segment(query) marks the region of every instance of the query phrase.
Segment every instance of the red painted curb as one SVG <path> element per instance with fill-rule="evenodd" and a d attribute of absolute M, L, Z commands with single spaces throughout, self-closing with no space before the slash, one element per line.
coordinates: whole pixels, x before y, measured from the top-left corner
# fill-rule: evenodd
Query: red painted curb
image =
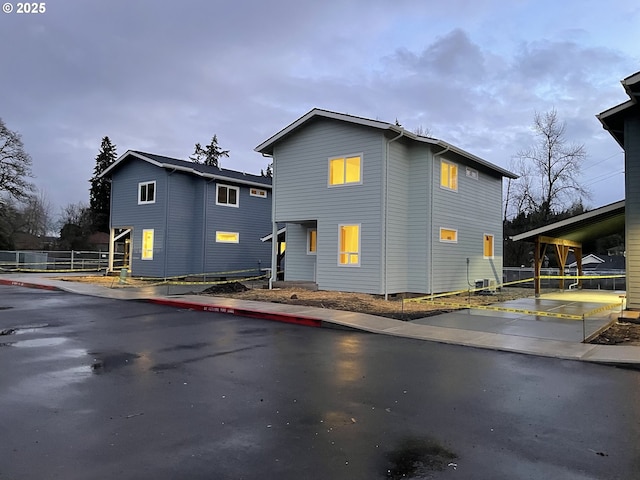
<path fill-rule="evenodd" d="M 26 282 L 8 280 L 4 279 L 0 279 L 0 285 L 20 286 L 21 287 L 40 289 L 52 291 L 61 291 L 61 289 L 55 286 L 37 284 Z"/>
<path fill-rule="evenodd" d="M 253 318 L 270 320 L 313 327 L 322 327 L 322 320 L 318 319 L 287 314 L 277 313 L 270 313 L 259 311 L 226 307 L 208 304 L 204 304 L 193 302 L 187 302 L 178 300 L 159 298 L 147 299 L 151 303 L 208 312 L 223 313 Z"/>

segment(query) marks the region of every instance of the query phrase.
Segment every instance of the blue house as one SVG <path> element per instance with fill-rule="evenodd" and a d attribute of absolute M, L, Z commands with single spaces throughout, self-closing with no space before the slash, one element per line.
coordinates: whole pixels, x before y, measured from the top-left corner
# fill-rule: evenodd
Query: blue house
<path fill-rule="evenodd" d="M 274 174 L 272 238 L 277 238 L 278 224 L 286 223 L 286 263 L 284 281 L 315 282 L 319 289 L 382 294 L 411 293 L 430 293 L 466 289 L 480 279 L 489 284 L 502 282 L 503 233 L 502 220 L 502 177 L 517 178 L 514 174 L 444 141 L 414 134 L 394 124 L 315 108 L 258 146 L 255 151 L 273 157 Z M 274 241 L 271 261 L 275 266 L 278 252 Z"/>
<path fill-rule="evenodd" d="M 261 234 L 271 229 L 271 178 L 215 167 L 138 151 L 129 150 L 101 174 L 111 178 L 110 255 L 110 270 L 114 270 L 113 258 L 116 249 L 124 253 L 125 265 L 134 276 L 161 278 L 194 274 L 211 273 L 220 276 L 234 276 L 226 272 L 249 269 L 254 271 L 270 267 L 270 246 L 260 241 Z"/>

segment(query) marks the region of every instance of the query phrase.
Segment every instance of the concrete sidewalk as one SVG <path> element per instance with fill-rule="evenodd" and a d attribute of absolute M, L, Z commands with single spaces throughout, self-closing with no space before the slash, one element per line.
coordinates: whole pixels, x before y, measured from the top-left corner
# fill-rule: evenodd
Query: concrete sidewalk
<path fill-rule="evenodd" d="M 324 326 L 354 329 L 374 333 L 480 348 L 573 360 L 577 360 L 616 365 L 640 365 L 640 346 L 619 346 L 595 345 L 544 337 L 549 335 L 548 323 L 530 323 L 525 333 L 522 326 L 515 330 L 509 316 L 484 312 L 474 318 L 474 326 L 457 320 L 445 323 L 457 327 L 443 326 L 443 315 L 431 317 L 422 321 L 407 322 L 373 315 L 303 306 L 250 301 L 219 297 L 183 294 L 174 290 L 170 292 L 166 286 L 131 288 L 109 288 L 92 284 L 57 280 L 50 275 L 8 274 L 0 276 L 0 285 L 11 285 L 64 291 L 78 294 L 125 300 L 144 300 L 163 305 L 281 321 L 317 327 Z M 511 331 L 513 334 L 495 333 L 495 325 L 502 319 L 507 326 L 503 331 Z M 575 322 L 563 328 L 582 329 L 582 322 Z M 469 313 L 455 312 L 450 315 L 469 317 Z M 600 324 L 604 325 L 609 314 L 600 318 Z M 488 328 L 479 328 L 483 318 Z M 190 292 L 194 287 L 184 287 L 184 292 Z M 535 333 L 536 327 L 541 330 L 540 336 Z"/>

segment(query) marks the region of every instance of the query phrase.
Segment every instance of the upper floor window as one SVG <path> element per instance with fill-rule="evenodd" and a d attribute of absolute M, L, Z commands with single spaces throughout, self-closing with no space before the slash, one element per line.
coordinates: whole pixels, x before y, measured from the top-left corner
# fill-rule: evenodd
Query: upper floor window
<path fill-rule="evenodd" d="M 148 182 L 142 182 L 138 184 L 138 204 L 144 204 L 155 203 L 155 193 L 156 181 L 150 181 Z"/>
<path fill-rule="evenodd" d="M 441 160 L 441 172 L 440 179 L 441 187 L 447 189 L 455 191 L 459 190 L 458 189 L 458 166 L 451 162 L 445 160 Z"/>
<path fill-rule="evenodd" d="M 226 185 L 217 185 L 216 196 L 216 204 L 219 205 L 238 207 L 239 193 L 239 187 L 230 186 Z"/>
<path fill-rule="evenodd" d="M 250 196 L 253 196 L 263 198 L 267 198 L 267 191 L 263 189 L 260 189 L 252 187 L 250 189 Z"/>
<path fill-rule="evenodd" d="M 350 184 L 361 184 L 362 155 L 352 155 L 350 156 L 337 157 L 329 158 L 329 177 L 328 182 L 329 186 L 345 185 Z"/>

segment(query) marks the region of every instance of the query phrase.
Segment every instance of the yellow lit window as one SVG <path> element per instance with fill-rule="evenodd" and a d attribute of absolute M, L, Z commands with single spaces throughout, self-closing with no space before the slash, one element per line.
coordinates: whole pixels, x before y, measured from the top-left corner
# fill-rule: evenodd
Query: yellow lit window
<path fill-rule="evenodd" d="M 443 160 L 441 160 L 441 187 L 452 190 L 457 191 L 458 187 L 457 183 L 458 175 L 458 168 L 456 164 Z"/>
<path fill-rule="evenodd" d="M 358 156 L 338 157 L 329 159 L 329 185 L 357 184 L 361 183 L 361 156 L 357 155 Z"/>
<path fill-rule="evenodd" d="M 265 198 L 267 197 L 267 191 L 262 189 L 252 188 L 250 190 L 250 196 Z"/>
<path fill-rule="evenodd" d="M 440 241 L 443 242 L 453 243 L 457 243 L 457 230 L 444 228 L 440 228 Z"/>
<path fill-rule="evenodd" d="M 315 228 L 311 228 L 307 230 L 307 253 L 310 254 L 315 254 L 317 249 L 317 229 Z"/>
<path fill-rule="evenodd" d="M 216 231 L 216 243 L 239 243 L 239 232 L 232 232 Z"/>
<path fill-rule="evenodd" d="M 142 232 L 142 245 L 141 260 L 153 260 L 153 251 L 154 233 L 154 229 L 144 229 Z"/>
<path fill-rule="evenodd" d="M 279 243 L 279 254 L 283 254 L 285 252 L 286 248 L 286 242 L 284 241 L 280 242 Z"/>
<path fill-rule="evenodd" d="M 486 258 L 493 258 L 494 256 L 494 236 L 492 235 L 485 234 L 483 237 L 483 257 Z"/>
<path fill-rule="evenodd" d="M 360 247 L 360 237 L 359 233 L 360 227 L 359 225 L 339 225 L 339 265 L 349 265 L 360 266 L 360 261 L 359 253 Z"/>

